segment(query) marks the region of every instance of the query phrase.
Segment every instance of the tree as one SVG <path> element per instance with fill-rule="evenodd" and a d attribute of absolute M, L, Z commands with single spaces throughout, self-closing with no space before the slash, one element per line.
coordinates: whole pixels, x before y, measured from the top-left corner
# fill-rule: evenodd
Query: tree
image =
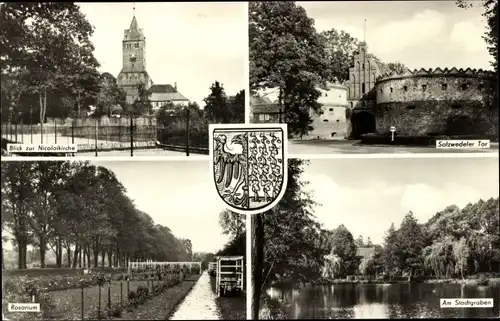
<path fill-rule="evenodd" d="M 454 244 L 453 251 L 454 258 L 456 263 L 456 268 L 455 266 L 456 271 L 460 273 L 460 274 L 463 280 L 464 278 L 464 273 L 467 268 L 467 262 L 469 258 L 470 254 L 469 249 L 467 246 L 466 240 L 463 236 L 459 241 Z"/>
<path fill-rule="evenodd" d="M 332 254 L 325 256 L 325 264 L 322 273 L 322 277 L 325 278 L 333 280 L 337 276 L 341 275 L 342 271 L 342 259 L 335 255 L 330 255 Z"/>
<path fill-rule="evenodd" d="M 94 114 L 95 116 L 99 116 L 106 115 L 111 117 L 113 113 L 118 111 L 126 106 L 126 93 L 118 85 L 117 81 L 115 77 L 108 73 L 103 73 L 100 77 L 100 90 L 97 101 L 97 108 Z"/>
<path fill-rule="evenodd" d="M 16 81 L 22 80 L 24 93 L 30 95 L 36 95 L 38 100 L 40 121 L 43 131 L 43 123 L 47 114 L 47 102 L 51 97 L 70 96 L 75 96 L 77 89 L 85 85 L 86 91 L 79 91 L 89 97 L 95 97 L 98 90 L 98 74 L 96 69 L 99 65 L 92 52 L 94 48 L 90 40 L 93 29 L 80 11 L 78 6 L 73 3 L 11 3 L 4 4 L 1 12 L 2 16 L 1 36 L 2 46 L 6 48 L 1 58 L 3 75 L 14 75 Z M 19 97 L 16 93 L 9 97 Z M 13 104 L 19 103 L 14 99 Z"/>
<path fill-rule="evenodd" d="M 244 123 L 245 121 L 245 90 L 241 90 L 234 96 L 230 96 L 228 100 L 228 109 L 231 115 L 230 119 L 230 123 Z"/>
<path fill-rule="evenodd" d="M 354 60 L 354 54 L 357 49 L 358 43 L 359 41 L 343 30 L 331 29 L 330 30 L 322 32 L 321 35 L 324 39 L 326 53 L 330 70 L 329 81 L 338 81 L 342 82 L 349 80 L 349 69 L 352 65 Z"/>
<path fill-rule="evenodd" d="M 356 238 L 355 243 L 356 247 L 364 247 L 365 245 L 363 238 L 362 234 L 361 236 L 360 234 L 357 239 Z"/>
<path fill-rule="evenodd" d="M 365 245 L 367 247 L 372 247 L 374 246 L 370 238 L 371 237 L 368 237 L 366 242 Z"/>
<path fill-rule="evenodd" d="M 152 105 L 150 99 L 152 93 L 151 92 L 146 86 L 145 84 L 141 83 L 137 84 L 138 95 L 137 99 L 133 102 L 130 113 L 133 115 L 137 116 L 150 115 L 152 111 Z"/>
<path fill-rule="evenodd" d="M 384 251 L 383 256 L 384 264 L 386 271 L 391 278 L 394 274 L 398 271 L 396 270 L 399 266 L 398 262 L 399 260 L 399 242 L 397 233 L 393 222 L 389 229 L 386 233 L 384 243 Z"/>
<path fill-rule="evenodd" d="M 385 72 L 391 73 L 395 73 L 400 74 L 405 73 L 408 69 L 403 63 L 399 62 L 392 62 L 385 64 Z"/>
<path fill-rule="evenodd" d="M 338 228 L 332 231 L 331 243 L 333 244 L 333 248 L 331 250 L 331 254 L 337 256 L 341 259 L 343 264 L 341 271 L 341 275 L 344 276 L 355 273 L 358 267 L 358 261 L 356 255 L 356 245 L 352 235 L 344 225 L 340 225 Z"/>
<path fill-rule="evenodd" d="M 364 257 L 361 261 L 359 265 L 359 272 L 364 275 L 369 276 L 374 276 L 376 273 L 375 266 L 375 262 L 373 256 L 367 256 L 369 257 Z"/>
<path fill-rule="evenodd" d="M 252 266 L 254 298 L 252 309 L 252 316 L 257 318 L 259 309 L 260 299 L 264 295 L 267 287 L 280 280 L 293 280 L 297 282 L 305 282 L 315 278 L 319 278 L 323 267 L 323 257 L 326 253 L 318 246 L 316 241 L 320 238 L 321 232 L 319 224 L 315 221 L 312 211 L 312 207 L 315 203 L 304 189 L 308 184 L 300 179 L 307 162 L 299 159 L 288 159 L 288 179 L 286 191 L 282 199 L 271 211 L 258 215 L 252 215 L 252 247 L 253 255 Z"/>
<path fill-rule="evenodd" d="M 221 83 L 216 81 L 210 86 L 210 93 L 204 100 L 205 104 L 206 104 L 204 109 L 205 113 L 205 117 L 210 121 L 214 123 L 228 123 L 231 116 L 230 112 L 228 108 L 228 98 L 223 87 Z"/>
<path fill-rule="evenodd" d="M 245 216 L 228 210 L 225 210 L 219 214 L 219 223 L 222 228 L 224 234 L 232 235 L 233 236 L 237 236 L 243 234 L 245 230 Z"/>
<path fill-rule="evenodd" d="M 423 263 L 422 256 L 422 251 L 425 245 L 423 233 L 421 228 L 411 211 L 404 217 L 398 232 L 398 239 L 400 248 L 399 251 L 399 261 L 401 270 L 409 273 L 409 279 L 413 276 L 416 271 L 421 271 Z"/>
<path fill-rule="evenodd" d="M 316 104 L 320 93 L 315 87 L 328 79 L 328 61 L 325 54 L 323 38 L 315 31 L 313 19 L 308 17 L 305 10 L 294 2 L 275 1 L 277 2 L 250 2 L 249 8 L 250 68 L 250 88 L 253 93 L 259 89 L 278 88 L 279 92 L 278 102 L 283 111 L 284 120 L 288 125 L 290 133 L 302 135 L 311 130 L 311 122 L 310 111 L 320 113 L 320 104 Z"/>
<path fill-rule="evenodd" d="M 488 46 L 488 50 L 493 59 L 490 63 L 494 70 L 497 71 L 498 65 L 498 1 L 494 0 L 482 0 L 481 4 L 484 8 L 483 18 L 485 16 L 488 28 L 483 37 Z M 467 9 L 475 5 L 475 2 L 470 1 L 466 0 L 456 0 L 457 6 L 461 8 Z"/>

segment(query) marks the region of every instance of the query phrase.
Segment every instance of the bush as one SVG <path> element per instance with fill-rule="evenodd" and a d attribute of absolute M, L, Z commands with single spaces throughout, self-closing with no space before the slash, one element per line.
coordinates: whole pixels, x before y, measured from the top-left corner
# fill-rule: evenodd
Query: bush
<path fill-rule="evenodd" d="M 2 296 L 2 310 L 7 319 L 27 320 L 40 319 L 46 319 L 50 318 L 51 314 L 55 307 L 50 296 L 46 293 L 43 290 L 34 280 L 22 279 L 15 283 L 11 280 L 5 281 Z M 24 303 L 33 303 L 33 297 L 35 298 L 35 302 L 40 304 L 41 310 L 43 312 L 37 313 L 16 313 L 8 312 L 7 305 L 9 302 Z"/>
<path fill-rule="evenodd" d="M 141 285 L 137 289 L 137 296 L 142 299 L 145 298 L 149 297 L 149 288 Z"/>
<path fill-rule="evenodd" d="M 137 298 L 137 293 L 134 291 L 130 291 L 128 294 L 128 300 L 132 300 L 136 298 Z"/>

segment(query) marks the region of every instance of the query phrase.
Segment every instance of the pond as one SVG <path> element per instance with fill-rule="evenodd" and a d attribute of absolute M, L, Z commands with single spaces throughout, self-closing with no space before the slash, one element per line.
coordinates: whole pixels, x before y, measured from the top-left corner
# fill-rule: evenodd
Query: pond
<path fill-rule="evenodd" d="M 312 286 L 294 289 L 290 288 L 284 289 L 272 288 L 267 291 L 272 298 L 283 300 L 289 306 L 287 310 L 288 318 L 295 319 L 317 318 L 321 319 L 344 318 L 467 318 L 476 318 L 499 317 L 500 286 L 484 286 L 453 284 L 380 284 L 364 285 L 345 284 L 341 285 L 330 285 Z M 440 298 L 494 298 L 494 308 L 454 308 L 440 309 Z"/>

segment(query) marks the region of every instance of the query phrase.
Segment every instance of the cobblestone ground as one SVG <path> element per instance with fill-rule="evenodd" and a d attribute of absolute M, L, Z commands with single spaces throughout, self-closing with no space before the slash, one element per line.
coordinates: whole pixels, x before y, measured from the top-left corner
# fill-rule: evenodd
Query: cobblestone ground
<path fill-rule="evenodd" d="M 216 304 L 216 297 L 211 288 L 210 277 L 206 271 L 205 271 L 200 277 L 197 283 L 186 297 L 180 304 L 175 312 L 169 320 L 217 320 L 221 319 L 220 313 Z"/>
<path fill-rule="evenodd" d="M 358 141 L 289 141 L 288 146 L 288 155 L 315 154 L 329 155 L 334 154 L 402 154 L 443 153 L 498 153 L 498 143 L 492 143 L 489 149 L 439 149 L 431 147 L 412 147 L 396 146 L 354 145 Z"/>

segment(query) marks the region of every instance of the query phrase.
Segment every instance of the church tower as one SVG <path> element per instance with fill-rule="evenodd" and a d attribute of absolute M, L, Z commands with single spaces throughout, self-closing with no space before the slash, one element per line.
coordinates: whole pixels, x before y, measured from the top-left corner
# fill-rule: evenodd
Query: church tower
<path fill-rule="evenodd" d="M 125 30 L 124 34 L 124 38 L 122 42 L 122 69 L 118 76 L 117 80 L 118 84 L 127 94 L 127 102 L 131 104 L 138 98 L 138 85 L 142 83 L 148 88 L 153 84 L 146 70 L 146 39 L 142 29 L 140 29 L 135 15 L 135 7 L 134 9 L 134 15 L 131 23 L 129 29 Z"/>

